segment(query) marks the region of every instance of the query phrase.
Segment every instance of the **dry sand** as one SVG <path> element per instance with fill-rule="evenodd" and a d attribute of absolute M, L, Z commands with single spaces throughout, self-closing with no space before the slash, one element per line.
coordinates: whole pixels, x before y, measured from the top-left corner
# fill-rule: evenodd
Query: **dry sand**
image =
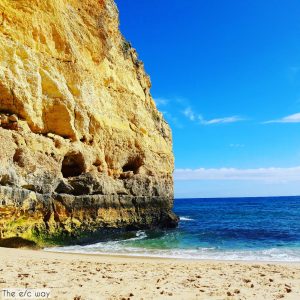
<path fill-rule="evenodd" d="M 266 300 L 275 299 L 300 299 L 300 264 L 211 261 L 194 261 L 166 259 L 141 258 L 55 253 L 40 251 L 0 248 L 0 289 L 13 287 L 26 288 L 41 288 L 45 287 L 51 289 L 51 299 L 90 299 L 94 300 L 99 299 L 248 299 L 262 299 Z"/>

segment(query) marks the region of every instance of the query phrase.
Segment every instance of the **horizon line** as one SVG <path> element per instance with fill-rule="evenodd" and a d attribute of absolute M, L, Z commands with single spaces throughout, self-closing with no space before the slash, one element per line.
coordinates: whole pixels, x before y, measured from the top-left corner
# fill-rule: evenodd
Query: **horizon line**
<path fill-rule="evenodd" d="M 197 199 L 201 200 L 202 199 L 228 199 L 251 198 L 279 198 L 296 197 L 300 197 L 300 193 L 299 195 L 288 195 L 270 196 L 236 196 L 228 197 L 230 196 L 218 197 L 199 197 L 201 198 L 196 197 L 182 198 L 174 197 L 173 200 L 182 200 Z"/>

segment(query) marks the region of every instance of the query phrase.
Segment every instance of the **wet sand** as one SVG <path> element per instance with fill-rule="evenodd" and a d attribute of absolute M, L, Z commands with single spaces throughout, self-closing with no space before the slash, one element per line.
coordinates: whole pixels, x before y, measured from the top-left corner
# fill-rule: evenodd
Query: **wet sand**
<path fill-rule="evenodd" d="M 45 252 L 40 250 L 27 250 L 0 248 L 0 288 L 51 288 L 51 299 L 72 299 L 77 300 L 90 299 L 94 300 L 101 299 L 245 299 L 262 299 L 266 300 L 275 299 L 300 299 L 300 264 L 286 263 L 233 262 L 227 261 L 203 261 L 129 257 L 73 254 Z"/>

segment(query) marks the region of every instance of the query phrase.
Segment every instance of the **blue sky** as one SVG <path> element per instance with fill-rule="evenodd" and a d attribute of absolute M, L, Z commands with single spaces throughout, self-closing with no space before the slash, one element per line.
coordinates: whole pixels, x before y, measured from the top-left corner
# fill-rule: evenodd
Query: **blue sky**
<path fill-rule="evenodd" d="M 175 162 L 175 197 L 200 197 L 290 195 L 300 194 L 300 124 L 300 2 L 295 0 L 231 0 L 227 1 L 205 0 L 138 0 L 117 0 L 120 16 L 122 32 L 137 50 L 152 81 L 152 94 L 159 108 L 164 114 L 173 131 Z"/>

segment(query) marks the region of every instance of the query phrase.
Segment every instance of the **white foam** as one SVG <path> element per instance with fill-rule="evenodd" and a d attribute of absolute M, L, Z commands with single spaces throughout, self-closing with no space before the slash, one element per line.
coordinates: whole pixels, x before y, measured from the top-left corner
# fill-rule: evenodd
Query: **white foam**
<path fill-rule="evenodd" d="M 187 216 L 180 216 L 179 219 L 180 217 L 180 221 L 193 221 L 195 220 Z"/>
<path fill-rule="evenodd" d="M 267 261 L 290 262 L 300 262 L 300 249 L 277 248 L 273 248 L 262 250 L 222 250 L 214 248 L 180 249 L 150 249 L 134 247 L 127 247 L 119 241 L 115 241 L 113 242 L 100 243 L 84 246 L 74 246 L 50 248 L 45 249 L 45 251 L 62 252 L 76 253 L 93 254 L 118 255 L 145 257 L 170 258 L 207 260 L 250 261 Z"/>
<path fill-rule="evenodd" d="M 136 233 L 136 237 L 134 238 L 132 238 L 126 241 L 140 240 L 143 239 L 147 237 L 147 234 L 143 231 L 139 230 L 141 231 L 137 231 Z"/>

